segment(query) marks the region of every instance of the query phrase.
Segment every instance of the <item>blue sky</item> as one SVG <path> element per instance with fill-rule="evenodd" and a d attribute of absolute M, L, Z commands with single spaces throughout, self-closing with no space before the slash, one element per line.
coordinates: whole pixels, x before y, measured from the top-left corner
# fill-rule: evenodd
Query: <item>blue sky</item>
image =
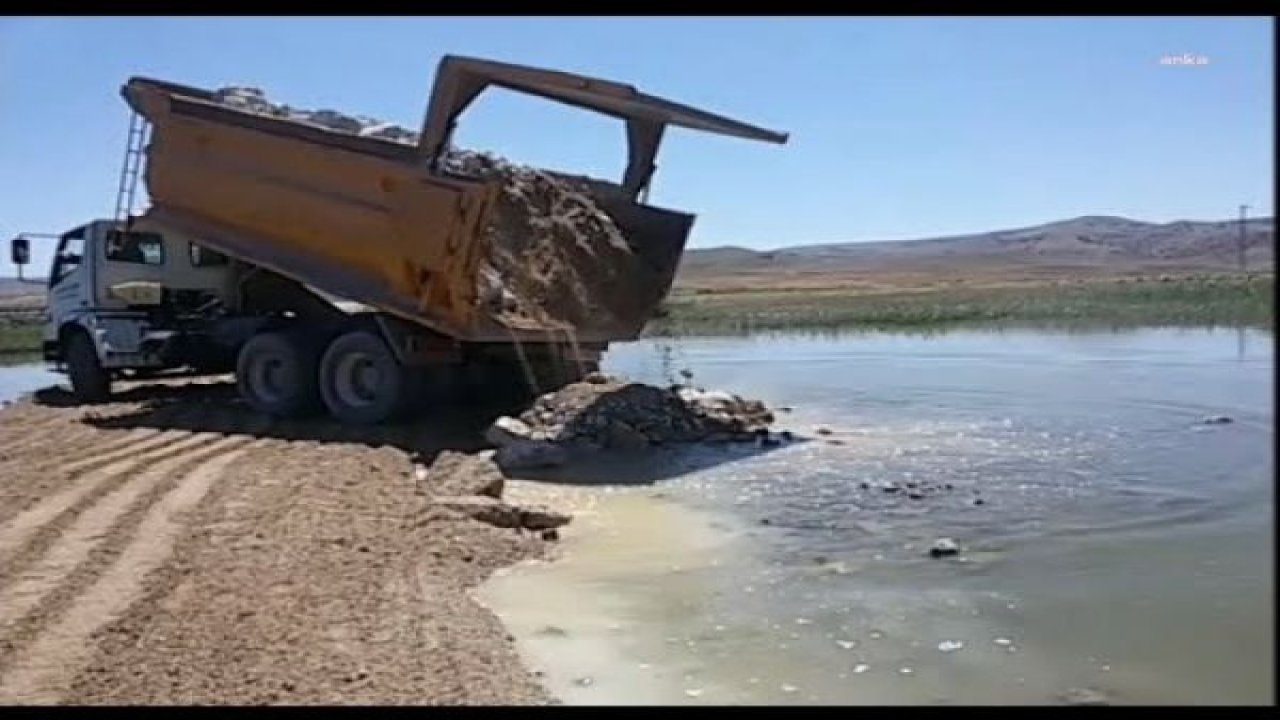
<path fill-rule="evenodd" d="M 416 128 L 420 124 L 436 63 L 444 53 L 467 54 L 590 74 L 633 84 L 646 91 L 791 133 L 790 143 L 779 146 L 672 129 L 661 152 L 651 201 L 698 214 L 693 246 L 731 244 L 762 248 L 796 244 L 914 238 L 1009 228 L 1088 214 L 1112 214 L 1153 221 L 1231 218 L 1243 202 L 1257 215 L 1273 215 L 1274 49 L 1269 18 L 808 18 L 217 18 L 0 18 L 0 238 L 22 231 L 57 231 L 112 212 L 128 117 L 118 88 L 131 75 L 147 75 L 194 85 L 253 84 L 288 104 L 371 115 Z M 462 118 L 457 139 L 464 146 L 497 151 L 521 162 L 619 178 L 626 154 L 622 125 L 608 118 L 501 91 L 489 91 Z M 1160 56 L 1186 52 L 1209 58 L 1202 66 L 1162 66 Z"/>

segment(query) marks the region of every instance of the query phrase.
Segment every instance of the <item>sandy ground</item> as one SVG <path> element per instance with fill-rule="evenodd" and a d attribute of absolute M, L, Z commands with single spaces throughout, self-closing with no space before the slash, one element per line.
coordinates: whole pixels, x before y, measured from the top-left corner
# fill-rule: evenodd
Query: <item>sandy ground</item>
<path fill-rule="evenodd" d="M 482 416 L 437 418 L 436 423 L 366 431 L 313 422 L 268 421 L 239 406 L 230 385 L 212 382 L 183 387 L 178 383 L 118 390 L 116 402 L 91 408 L 66 407 L 54 391 L 0 410 L 0 703 L 179 704 L 265 703 L 496 704 L 550 702 L 536 680 L 518 661 L 512 640 L 494 616 L 471 599 L 470 591 L 496 568 L 545 553 L 548 544 L 531 533 L 497 528 L 426 504 L 416 488 L 412 462 L 430 459 L 443 448 L 474 449 Z"/>

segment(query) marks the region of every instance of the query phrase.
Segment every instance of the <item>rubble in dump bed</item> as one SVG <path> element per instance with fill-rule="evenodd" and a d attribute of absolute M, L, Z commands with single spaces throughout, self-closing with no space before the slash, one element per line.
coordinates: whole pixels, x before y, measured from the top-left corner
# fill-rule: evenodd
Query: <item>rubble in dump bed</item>
<path fill-rule="evenodd" d="M 499 448 L 495 459 L 503 468 L 550 466 L 562 463 L 570 448 L 636 450 L 668 443 L 754 441 L 774 445 L 777 441 L 768 431 L 775 417 L 763 403 L 723 392 L 707 391 L 675 385 L 667 388 L 628 382 L 594 373 L 583 381 L 542 396 L 519 417 L 501 417 L 488 430 L 485 438 Z"/>
<path fill-rule="evenodd" d="M 615 220 L 596 200 L 600 182 L 511 163 L 493 154 L 449 148 L 440 162 L 444 172 L 469 178 L 498 181 L 502 188 L 486 234 L 491 253 L 478 272 L 476 287 L 479 307 L 497 320 L 516 327 L 558 327 L 590 332 L 635 323 L 658 299 L 654 294 L 659 287 L 654 270 L 631 247 Z M 234 85 L 214 92 L 215 100 L 231 107 L 345 133 L 411 145 L 418 143 L 418 132 L 363 116 L 353 116 L 327 109 L 305 110 L 271 102 L 261 89 Z"/>

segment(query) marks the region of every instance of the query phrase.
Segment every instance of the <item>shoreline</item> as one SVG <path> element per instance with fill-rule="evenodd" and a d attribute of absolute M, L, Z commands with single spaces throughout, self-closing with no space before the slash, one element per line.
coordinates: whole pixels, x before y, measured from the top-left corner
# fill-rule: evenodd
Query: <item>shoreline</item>
<path fill-rule="evenodd" d="M 1058 277 L 1002 282 L 990 278 L 969 283 L 940 276 L 929 281 L 884 279 L 884 286 L 870 289 L 836 281 L 796 287 L 764 276 L 750 285 L 677 285 L 644 331 L 644 337 L 675 337 L 695 335 L 733 336 L 762 331 L 878 331 L 939 332 L 970 327 L 1093 328 L 1223 326 L 1274 329 L 1274 274 L 1253 272 L 1246 275 L 1226 273 L 1163 274 L 1141 273 L 1130 276 Z M 0 360 L 39 355 L 41 335 L 37 311 L 0 321 Z"/>
<path fill-rule="evenodd" d="M 514 635 L 518 657 L 540 677 L 542 688 L 560 704 L 571 705 L 689 704 L 685 680 L 700 670 L 686 658 L 677 656 L 653 632 L 655 601 L 645 590 L 655 577 L 676 575 L 715 566 L 725 547 L 743 541 L 742 530 L 722 524 L 731 517 L 694 509 L 672 500 L 654 485 L 635 487 L 565 486 L 532 481 L 516 481 L 511 491 L 519 500 L 553 505 L 574 515 L 574 522 L 564 529 L 562 543 L 549 554 L 500 568 L 474 590 L 473 596 Z M 569 615 L 562 610 L 571 603 L 574 609 Z M 660 526 L 662 533 L 646 532 Z"/>

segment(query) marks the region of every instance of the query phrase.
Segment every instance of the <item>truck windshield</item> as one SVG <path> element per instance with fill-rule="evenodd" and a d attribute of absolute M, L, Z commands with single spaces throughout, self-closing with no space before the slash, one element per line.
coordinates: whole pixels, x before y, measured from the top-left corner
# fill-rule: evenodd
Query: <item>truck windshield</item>
<path fill-rule="evenodd" d="M 59 243 L 50 274 L 49 284 L 51 288 L 80 267 L 84 251 L 84 235 L 85 229 L 82 227 L 63 235 Z"/>

